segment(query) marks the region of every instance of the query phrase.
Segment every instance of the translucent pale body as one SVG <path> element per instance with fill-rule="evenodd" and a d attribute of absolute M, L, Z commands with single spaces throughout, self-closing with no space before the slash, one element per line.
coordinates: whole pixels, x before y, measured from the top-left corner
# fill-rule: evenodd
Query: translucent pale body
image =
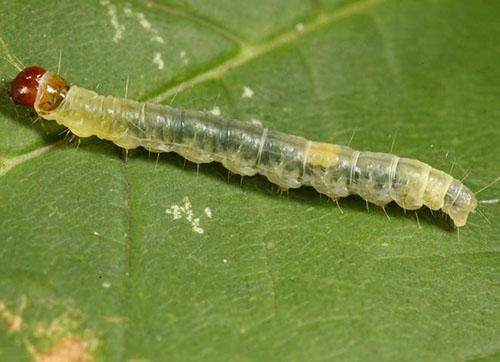
<path fill-rule="evenodd" d="M 258 173 L 264 175 L 272 182 L 285 189 L 308 185 L 334 199 L 355 194 L 376 205 L 383 206 L 393 201 L 405 209 L 418 209 L 424 205 L 434 210 L 441 209 L 451 217 L 457 227 L 465 225 L 469 213 L 475 209 L 477 202 L 473 193 L 460 182 L 445 173 L 417 160 L 401 158 L 391 154 L 357 151 L 345 146 L 314 142 L 298 137 L 267 129 L 253 123 L 242 122 L 217 116 L 212 113 L 178 109 L 158 104 L 145 103 L 109 96 L 101 96 L 92 91 L 72 86 L 61 104 L 52 112 L 41 114 L 44 118 L 54 120 L 70 129 L 77 136 L 84 137 L 95 135 L 99 138 L 109 140 L 128 150 L 141 146 L 153 152 L 176 152 L 194 163 L 220 162 L 233 173 L 250 176 Z"/>

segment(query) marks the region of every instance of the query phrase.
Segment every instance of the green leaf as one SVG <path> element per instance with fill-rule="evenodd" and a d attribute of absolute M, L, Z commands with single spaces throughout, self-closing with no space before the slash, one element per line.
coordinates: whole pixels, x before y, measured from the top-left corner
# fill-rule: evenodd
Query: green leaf
<path fill-rule="evenodd" d="M 261 176 L 241 179 L 217 164 L 194 166 L 173 153 L 158 156 L 137 149 L 125 163 L 117 146 L 93 137 L 69 144 L 61 141 L 64 130 L 47 121 L 36 121 L 33 112 L 11 103 L 3 90 L 0 102 L 0 361 L 46 359 L 126 361 L 199 360 L 207 361 L 292 360 L 495 360 L 500 354 L 500 273 L 499 182 L 488 187 L 477 196 L 484 201 L 463 229 L 455 230 L 443 215 L 425 210 L 405 213 L 393 204 L 384 212 L 356 197 L 340 200 L 339 207 L 307 187 L 283 193 Z M 0 72 L 4 88 L 17 72 L 12 63 L 37 64 L 58 72 L 71 83 L 112 95 L 159 102 L 187 108 L 210 110 L 315 140 L 420 159 L 464 181 L 473 191 L 483 188 L 500 176 L 500 66 L 500 2 L 491 0 L 232 1 L 228 0 L 84 1 L 5 1 L 0 1 Z"/>

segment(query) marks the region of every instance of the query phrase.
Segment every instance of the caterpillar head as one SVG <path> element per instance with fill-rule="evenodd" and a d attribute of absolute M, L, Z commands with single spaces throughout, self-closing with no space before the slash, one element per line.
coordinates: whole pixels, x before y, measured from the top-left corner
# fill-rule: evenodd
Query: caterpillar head
<path fill-rule="evenodd" d="M 37 112 L 42 115 L 52 111 L 57 108 L 64 98 L 70 86 L 60 77 L 56 74 L 49 72 L 42 68 L 37 66 L 32 66 L 22 70 L 10 84 L 9 93 L 10 98 L 17 104 L 34 107 Z"/>
<path fill-rule="evenodd" d="M 17 76 L 10 84 L 9 95 L 12 100 L 17 104 L 28 106 L 34 106 L 39 85 L 40 78 L 46 73 L 46 70 L 37 66 L 33 66 L 23 69 Z"/>

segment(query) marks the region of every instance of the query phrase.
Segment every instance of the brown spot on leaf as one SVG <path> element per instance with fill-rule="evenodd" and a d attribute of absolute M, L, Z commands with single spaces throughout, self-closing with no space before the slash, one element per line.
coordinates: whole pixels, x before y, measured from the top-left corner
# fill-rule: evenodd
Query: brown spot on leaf
<path fill-rule="evenodd" d="M 5 322 L 8 333 L 13 333 L 18 332 L 21 328 L 23 322 L 22 313 L 25 308 L 26 308 L 27 304 L 27 298 L 23 295 L 19 304 L 17 313 L 13 313 L 13 312 L 9 310 L 3 301 L 0 301 L 0 312 Z"/>
<path fill-rule="evenodd" d="M 40 362 L 90 362 L 94 361 L 93 357 L 88 353 L 89 343 L 76 337 L 65 337 L 53 346 L 51 350 L 44 354 L 40 354 L 34 353 L 35 361 Z"/>
<path fill-rule="evenodd" d="M 66 306 L 67 310 L 60 315 L 53 319 L 49 322 L 46 321 L 34 324 L 34 333 L 36 337 L 41 338 L 49 338 L 54 341 L 61 338 L 78 330 L 81 322 L 80 319 L 81 319 L 80 312 L 76 310 Z"/>

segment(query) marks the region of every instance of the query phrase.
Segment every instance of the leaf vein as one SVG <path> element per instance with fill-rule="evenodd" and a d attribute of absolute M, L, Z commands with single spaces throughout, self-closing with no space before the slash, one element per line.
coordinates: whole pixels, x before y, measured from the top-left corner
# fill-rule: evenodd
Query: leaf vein
<path fill-rule="evenodd" d="M 144 3 L 147 6 L 151 6 L 165 13 L 181 18 L 183 18 L 203 27 L 207 28 L 240 45 L 241 46 L 245 46 L 245 41 L 233 33 L 221 26 L 207 19 L 202 17 L 172 6 L 158 3 L 153 1 L 140 0 L 140 3 Z"/>
<path fill-rule="evenodd" d="M 294 42 L 317 29 L 330 24 L 336 21 L 364 12 L 369 8 L 382 2 L 385 0 L 366 0 L 361 2 L 350 5 L 336 11 L 326 12 L 321 12 L 315 18 L 304 24 L 304 30 L 300 32 L 294 30 L 286 32 L 257 45 L 252 45 L 242 46 L 237 54 L 233 57 L 228 59 L 224 62 L 206 71 L 173 86 L 168 88 L 159 94 L 148 99 L 149 101 L 159 103 L 167 99 L 172 96 L 206 81 L 222 77 L 227 71 L 241 66 L 260 56 L 280 47 Z"/>

